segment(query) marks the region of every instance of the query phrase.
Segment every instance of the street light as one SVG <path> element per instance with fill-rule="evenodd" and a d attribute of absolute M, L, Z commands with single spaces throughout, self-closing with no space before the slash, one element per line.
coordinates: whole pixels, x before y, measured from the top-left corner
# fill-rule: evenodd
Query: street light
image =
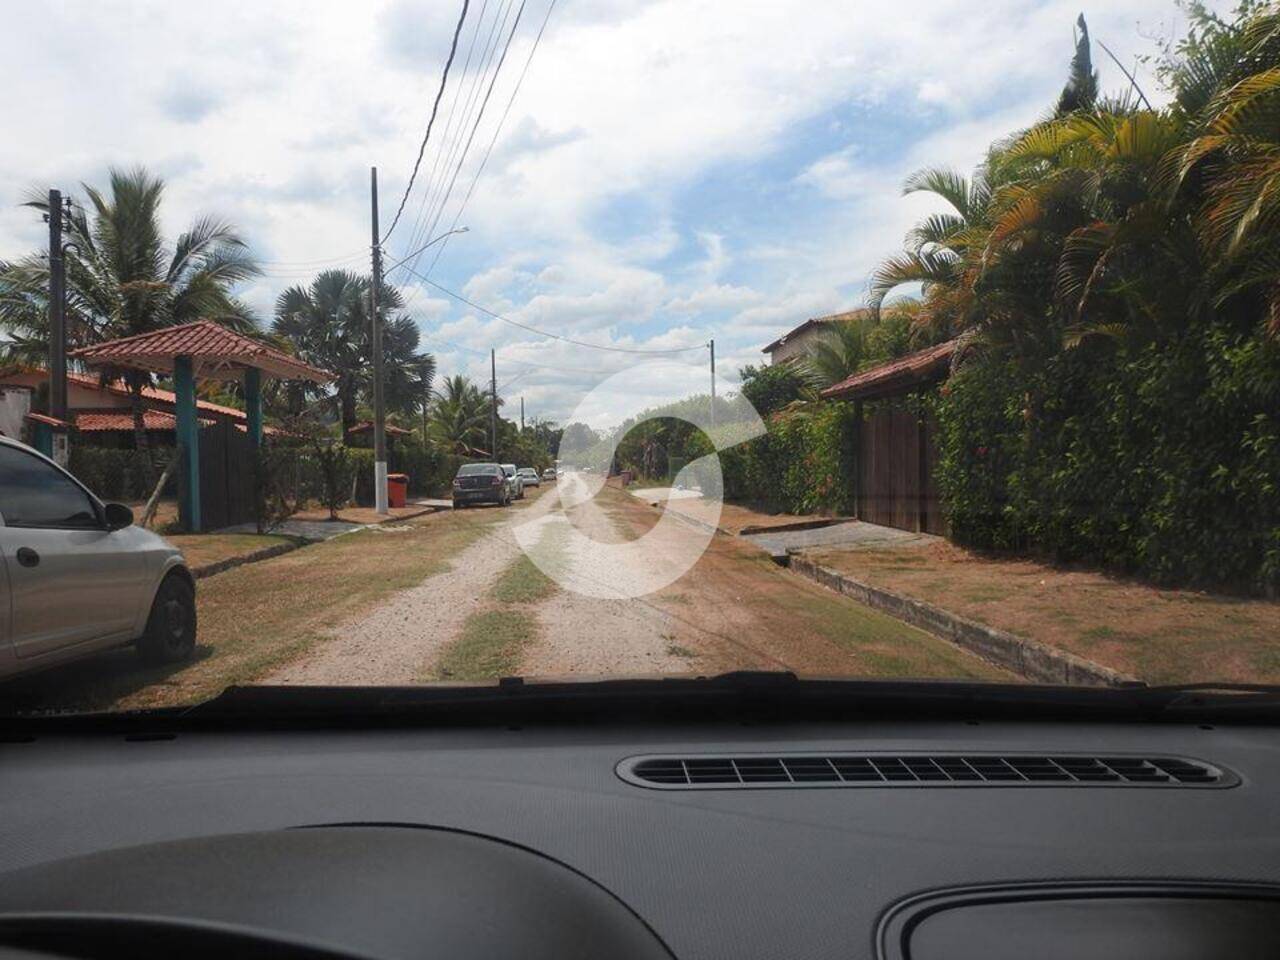
<path fill-rule="evenodd" d="M 371 171 L 372 243 L 372 281 L 370 287 L 370 311 L 374 376 L 375 511 L 380 515 L 388 514 L 386 482 L 387 460 L 385 434 L 385 413 L 381 321 L 378 308 L 379 289 L 384 271 L 381 262 L 381 243 L 378 230 L 376 168 Z M 468 227 L 461 227 L 442 234 L 385 269 L 388 273 L 434 244 L 452 235 L 467 232 Z"/>
<path fill-rule="evenodd" d="M 452 235 L 469 232 L 469 228 L 464 226 L 447 232 L 436 237 L 411 253 L 385 268 L 385 272 L 389 274 L 393 270 L 419 254 L 436 243 Z"/>

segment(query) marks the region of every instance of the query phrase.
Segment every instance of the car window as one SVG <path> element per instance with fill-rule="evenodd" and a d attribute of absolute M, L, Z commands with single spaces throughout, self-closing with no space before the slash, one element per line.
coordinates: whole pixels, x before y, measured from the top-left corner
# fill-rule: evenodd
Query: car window
<path fill-rule="evenodd" d="M 459 468 L 457 476 L 461 477 L 465 476 L 492 475 L 496 473 L 496 468 L 490 465 L 482 464 L 466 464 Z"/>
<path fill-rule="evenodd" d="M 93 505 L 86 493 L 58 470 L 29 453 L 7 446 L 0 446 L 0 513 L 9 527 L 96 527 L 100 523 Z"/>

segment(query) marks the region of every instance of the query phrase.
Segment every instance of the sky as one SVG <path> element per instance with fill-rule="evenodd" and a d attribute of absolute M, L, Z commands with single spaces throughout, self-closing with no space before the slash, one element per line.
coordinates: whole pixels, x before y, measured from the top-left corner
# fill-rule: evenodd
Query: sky
<path fill-rule="evenodd" d="M 907 229 L 940 201 L 900 192 L 905 177 L 926 164 L 971 171 L 991 142 L 1039 119 L 1057 100 L 1073 50 L 1073 24 L 1083 8 L 1093 39 L 1107 45 L 1157 103 L 1164 97 L 1142 58 L 1185 25 L 1173 0 L 1009 2 L 838 0 L 812 2 L 564 0 L 471 0 L 435 125 L 404 214 L 384 245 L 389 264 L 454 226 L 467 228 L 407 262 L 420 274 L 494 314 L 611 351 L 549 339 L 486 314 L 399 267 L 386 278 L 401 289 L 443 376 L 460 372 L 487 381 L 490 349 L 496 349 L 499 391 L 533 417 L 563 421 L 595 383 L 653 356 L 626 352 L 693 348 L 665 359 L 707 366 L 706 341 L 715 338 L 718 374 L 732 381 L 742 366 L 762 362 L 762 346 L 807 318 L 859 306 L 875 263 L 899 249 Z M 0 259 L 21 256 L 46 242 L 40 216 L 18 205 L 29 190 L 106 183 L 108 168 L 144 165 L 166 180 L 165 227 L 172 238 L 197 216 L 213 213 L 234 223 L 264 263 L 265 275 L 239 291 L 266 325 L 279 292 L 330 266 L 367 271 L 370 234 L 369 168 L 378 166 L 382 228 L 387 230 L 408 184 L 463 0 L 380 0 L 376 2 L 30 2 L 0 0 L 0 87 L 8 92 L 6 133 L 0 136 Z M 1094 56 L 1104 90 L 1123 89 L 1129 82 L 1095 43 Z M 602 404 L 591 411 L 597 427 L 617 421 L 623 411 Z M 662 382 L 627 402 L 666 399 Z"/>

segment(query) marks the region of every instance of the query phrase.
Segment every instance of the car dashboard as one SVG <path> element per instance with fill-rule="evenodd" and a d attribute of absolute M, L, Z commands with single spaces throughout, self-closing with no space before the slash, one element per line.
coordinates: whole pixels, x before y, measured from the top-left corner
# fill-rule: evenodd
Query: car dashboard
<path fill-rule="evenodd" d="M 944 720 L 740 724 L 525 724 L 495 727 L 36 735 L 0 744 L 0 956 L 208 955 L 326 957 L 644 957 L 851 960 L 857 958 L 1259 957 L 1280 955 L 1280 746 L 1274 726 Z"/>

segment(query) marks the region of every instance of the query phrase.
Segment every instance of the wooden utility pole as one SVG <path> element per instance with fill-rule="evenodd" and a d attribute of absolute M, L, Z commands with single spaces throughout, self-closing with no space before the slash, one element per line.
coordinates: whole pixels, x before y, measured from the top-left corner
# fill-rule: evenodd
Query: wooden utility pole
<path fill-rule="evenodd" d="M 379 313 L 381 274 L 381 265 L 376 167 L 371 167 L 371 234 L 372 272 L 370 295 L 371 346 L 373 366 L 375 477 L 374 476 L 375 508 L 378 514 L 385 515 L 389 513 L 387 483 L 387 459 L 385 429 L 384 383 L 382 340 L 382 325 Z"/>
<path fill-rule="evenodd" d="M 49 414 L 57 419 L 65 422 L 67 415 L 65 292 L 65 264 L 62 245 L 63 207 L 60 190 L 51 189 L 48 194 L 49 256 L 50 277 L 49 284 L 49 311 L 50 325 L 49 348 Z"/>
<path fill-rule="evenodd" d="M 715 344 L 714 339 L 710 339 L 708 344 L 710 352 L 711 398 L 711 408 L 710 425 L 714 431 L 716 424 L 716 393 L 715 370 Z"/>
<path fill-rule="evenodd" d="M 496 462 L 498 459 L 497 443 L 496 436 L 497 408 L 496 385 L 496 351 L 491 348 L 491 409 L 490 414 L 491 436 L 491 454 Z"/>
<path fill-rule="evenodd" d="M 525 428 L 525 418 L 524 399 L 521 395 L 520 402 L 520 428 L 522 435 Z"/>

